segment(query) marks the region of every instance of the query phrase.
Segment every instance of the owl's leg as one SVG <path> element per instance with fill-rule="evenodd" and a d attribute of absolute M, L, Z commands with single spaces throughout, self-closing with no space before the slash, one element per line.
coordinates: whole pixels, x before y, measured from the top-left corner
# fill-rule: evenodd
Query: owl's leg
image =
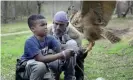
<path fill-rule="evenodd" d="M 88 46 L 85 52 L 83 53 L 88 53 L 91 49 L 92 51 L 92 47 L 96 44 L 95 43 L 94 41 L 90 41 Z"/>

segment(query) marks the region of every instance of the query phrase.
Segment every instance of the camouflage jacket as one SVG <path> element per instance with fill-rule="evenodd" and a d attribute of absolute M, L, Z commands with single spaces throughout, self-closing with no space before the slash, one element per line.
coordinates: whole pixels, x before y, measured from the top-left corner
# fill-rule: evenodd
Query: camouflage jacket
<path fill-rule="evenodd" d="M 69 26 L 67 33 L 70 37 L 70 38 L 75 40 L 80 48 L 81 44 L 81 40 L 83 37 L 83 35 L 79 32 L 69 23 L 69 24 L 68 28 Z M 48 34 L 53 35 L 52 28 L 53 24 L 49 24 L 48 27 Z"/>

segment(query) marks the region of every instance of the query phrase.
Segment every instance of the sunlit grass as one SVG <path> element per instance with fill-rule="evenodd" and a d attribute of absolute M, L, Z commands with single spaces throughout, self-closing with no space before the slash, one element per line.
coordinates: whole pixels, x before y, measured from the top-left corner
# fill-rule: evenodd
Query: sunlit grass
<path fill-rule="evenodd" d="M 5 24 L 1 24 L 1 34 L 11 33 L 25 31 L 29 31 L 29 29 L 28 25 L 26 21 L 21 21 L 23 22 L 17 22 Z M 48 24 L 52 23 L 50 22 L 52 21 L 48 21 Z"/>
<path fill-rule="evenodd" d="M 115 44 L 112 44 L 106 40 L 102 40 L 96 41 L 95 46 L 91 49 L 93 50 L 89 52 L 88 55 L 85 60 L 85 76 L 90 79 L 87 80 L 97 80 L 95 79 L 98 77 L 102 77 L 106 79 L 107 80 L 133 80 L 132 73 L 133 75 L 133 47 L 130 47 L 128 44 L 128 39 Z M 28 37 L 32 35 L 31 33 L 26 33 L 28 34 L 23 34 L 8 36 L 2 36 L 1 39 L 1 66 L 2 76 L 2 80 L 16 80 L 14 79 L 15 75 L 15 71 L 16 59 L 22 55 L 25 41 Z M 29 30 L 28 26 L 26 22 L 22 22 L 18 23 L 2 24 L 1 28 L 2 34 L 7 33 L 17 32 L 22 31 Z M 115 19 L 114 21 L 110 23 L 111 26 L 116 24 L 121 23 L 123 26 L 125 24 L 124 20 L 120 21 L 116 21 L 120 19 Z M 82 42 L 83 45 L 88 44 L 88 41 L 84 40 Z M 61 77 L 63 78 L 63 73 Z M 124 22 L 122 23 L 120 22 Z M 88 79 L 84 79 L 86 80 Z M 115 24 L 114 23 L 115 21 Z"/>
<path fill-rule="evenodd" d="M 1 67 L 2 71 L 2 76 L 3 80 L 14 80 L 15 71 L 16 59 L 20 57 L 23 53 L 24 46 L 25 40 L 32 34 L 24 34 L 26 35 L 21 35 L 7 36 L 1 38 L 1 50 L 2 48 L 1 53 L 1 63 L 2 69 Z"/>

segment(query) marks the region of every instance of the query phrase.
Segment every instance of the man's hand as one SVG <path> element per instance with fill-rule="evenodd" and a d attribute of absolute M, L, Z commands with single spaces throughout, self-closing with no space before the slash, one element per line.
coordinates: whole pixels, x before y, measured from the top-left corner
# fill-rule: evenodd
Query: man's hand
<path fill-rule="evenodd" d="M 71 58 L 69 57 L 74 56 L 74 50 L 70 49 L 67 49 L 61 52 L 63 56 L 64 59 Z"/>

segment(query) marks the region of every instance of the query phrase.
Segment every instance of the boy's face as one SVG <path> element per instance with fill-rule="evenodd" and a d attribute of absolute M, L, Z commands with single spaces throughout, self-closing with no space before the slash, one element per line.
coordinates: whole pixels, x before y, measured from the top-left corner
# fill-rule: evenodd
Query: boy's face
<path fill-rule="evenodd" d="M 66 30 L 67 26 L 68 26 L 68 22 L 61 22 L 55 21 L 53 22 L 56 35 L 61 36 L 63 35 Z"/>
<path fill-rule="evenodd" d="M 34 24 L 32 28 L 31 29 L 33 32 L 35 34 L 42 37 L 47 35 L 47 23 L 46 19 L 39 19 L 35 21 L 34 20 Z"/>

